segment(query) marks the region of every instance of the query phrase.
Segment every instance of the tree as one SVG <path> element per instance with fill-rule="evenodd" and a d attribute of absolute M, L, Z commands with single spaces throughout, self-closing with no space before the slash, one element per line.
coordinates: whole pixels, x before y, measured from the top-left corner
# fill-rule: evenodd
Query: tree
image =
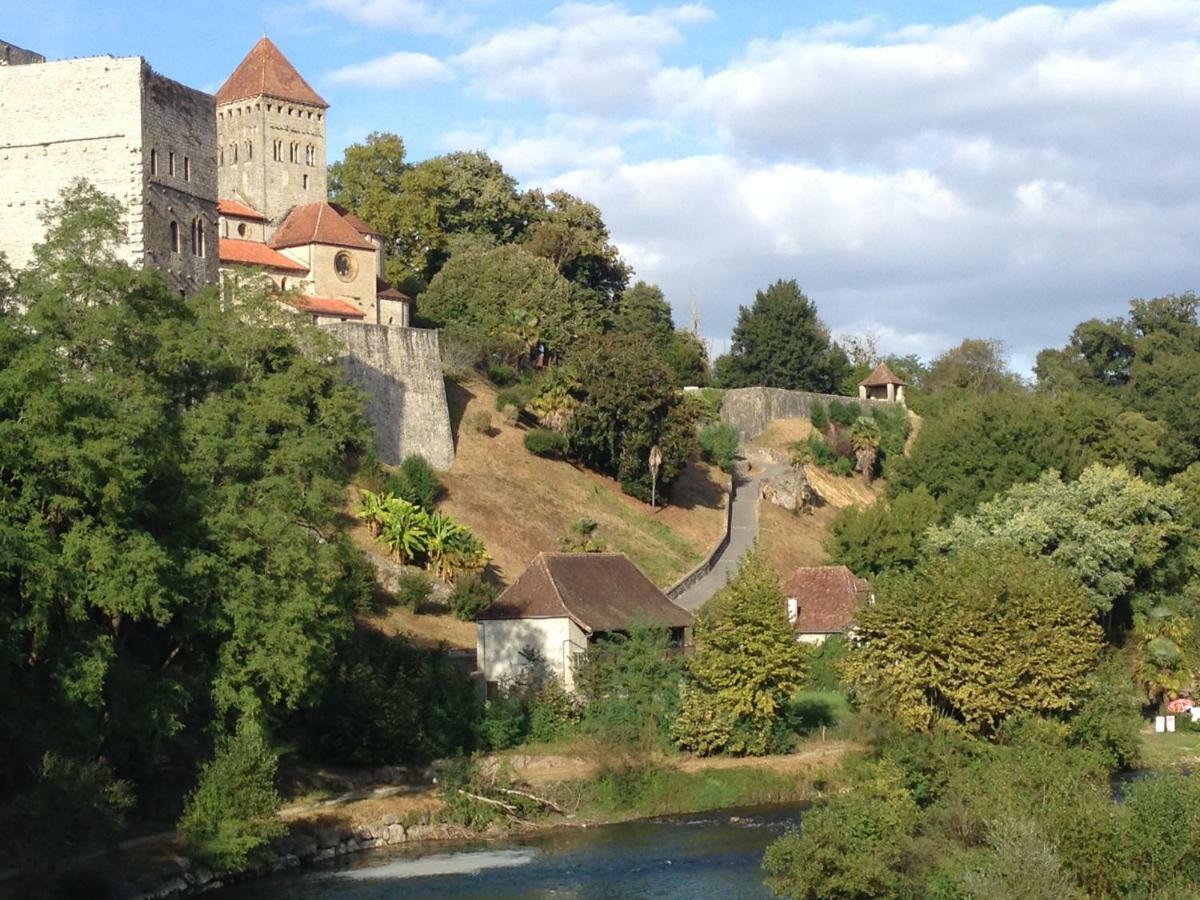
<path fill-rule="evenodd" d="M 955 389 L 978 395 L 985 395 L 1018 388 L 1020 384 L 1018 377 L 1008 368 L 1003 343 L 993 339 L 965 339 L 961 344 L 946 351 L 933 360 L 923 383 L 923 388 L 932 394 Z"/>
<path fill-rule="evenodd" d="M 658 346 L 665 347 L 675 333 L 671 309 L 659 286 L 638 281 L 634 286 L 626 290 L 619 299 L 614 318 L 613 331 L 620 334 L 641 334 Z"/>
<path fill-rule="evenodd" d="M 824 547 L 832 562 L 845 565 L 862 578 L 871 578 L 893 570 L 913 568 L 920 559 L 927 530 L 940 519 L 940 506 L 923 485 L 915 490 L 899 494 L 889 501 L 881 500 L 865 508 L 850 506 L 840 510 L 829 526 Z"/>
<path fill-rule="evenodd" d="M 1005 720 L 1019 713 L 1051 714 L 1067 712 L 1078 705 L 1083 677 L 1094 667 L 1100 648 L 1101 631 L 1092 620 L 1092 610 L 1079 579 L 1047 560 L 1000 548 L 986 548 L 923 561 L 914 571 L 885 577 L 877 584 L 876 602 L 858 609 L 844 672 L 860 701 L 885 706 L 900 725 L 911 730 L 928 730 L 941 723 L 975 734 L 992 735 Z"/>
<path fill-rule="evenodd" d="M 870 483 L 874 477 L 878 451 L 882 435 L 879 425 L 871 416 L 859 416 L 851 426 L 849 434 L 851 444 L 856 456 L 856 468 L 862 475 L 865 482 Z"/>
<path fill-rule="evenodd" d="M 437 275 L 418 302 L 418 312 L 422 319 L 440 327 L 463 330 L 493 339 L 505 339 L 513 334 L 513 321 L 519 312 L 521 319 L 532 320 L 537 338 L 559 353 L 567 350 L 584 334 L 599 330 L 601 323 L 591 310 L 581 306 L 570 284 L 557 273 L 549 262 L 531 255 L 519 246 L 505 245 L 482 252 L 469 252 L 454 256 Z"/>
<path fill-rule="evenodd" d="M 1149 484 L 1123 469 L 1092 465 L 1075 482 L 1064 482 L 1056 472 L 1047 472 L 1036 481 L 1018 485 L 977 508 L 970 517 L 957 516 L 947 527 L 932 527 L 926 538 L 930 550 L 951 553 L 984 546 L 1012 548 L 1033 556 L 1044 556 L 1073 573 L 1084 587 L 1092 611 L 1106 619 L 1115 606 L 1123 619 L 1131 614 L 1144 615 L 1157 601 L 1158 592 L 1168 585 L 1172 567 L 1163 563 L 1179 547 L 1180 531 L 1178 520 L 1182 499 L 1175 487 Z"/>
<path fill-rule="evenodd" d="M 720 386 L 730 388 L 762 386 L 833 393 L 850 365 L 844 352 L 830 341 L 829 331 L 817 317 L 816 307 L 802 292 L 794 280 L 779 280 L 763 291 L 758 291 L 752 308 L 739 307 L 738 320 L 733 331 L 730 353 L 718 358 L 715 364 L 716 380 Z"/>
<path fill-rule="evenodd" d="M 764 552 L 756 547 L 742 559 L 735 577 L 703 607 L 696 628 L 697 650 L 687 663 L 687 678 L 681 694 L 681 711 L 673 729 L 675 740 L 683 747 L 704 755 L 720 752 L 761 755 L 777 747 L 784 728 L 781 712 L 790 694 L 805 680 L 806 650 L 795 638 L 786 617 L 786 606 L 780 582 Z"/>
<path fill-rule="evenodd" d="M 690 331 L 679 329 L 672 333 L 662 353 L 662 360 L 674 374 L 674 382 L 680 386 L 706 387 L 710 384 L 711 377 L 707 346 L 703 340 Z"/>
<path fill-rule="evenodd" d="M 612 312 L 628 282 L 630 270 L 609 238 L 609 232 L 597 207 L 565 191 L 554 191 L 546 195 L 535 189 L 524 197 L 531 220 L 523 240 L 529 252 L 551 261 L 558 273 L 574 285 L 581 294 L 581 301 L 602 313 L 606 326 Z"/>
<path fill-rule="evenodd" d="M 644 336 L 601 336 L 580 347 L 568 360 L 571 377 L 569 390 L 575 401 L 565 427 L 570 455 L 584 465 L 617 478 L 626 492 L 649 501 L 652 483 L 647 461 L 652 447 L 658 446 L 663 458 L 658 477 L 660 496 L 669 496 L 670 487 L 689 460 L 697 454 L 694 411 L 673 388 L 673 378 Z"/>

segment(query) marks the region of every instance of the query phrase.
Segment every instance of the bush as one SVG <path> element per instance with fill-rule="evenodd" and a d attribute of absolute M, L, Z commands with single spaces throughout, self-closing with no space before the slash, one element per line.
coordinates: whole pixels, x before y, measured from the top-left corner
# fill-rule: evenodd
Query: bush
<path fill-rule="evenodd" d="M 502 420 L 509 426 L 517 426 L 520 416 L 520 411 L 518 407 L 511 403 L 507 403 L 500 410 Z"/>
<path fill-rule="evenodd" d="M 387 477 L 386 487 L 388 492 L 428 512 L 432 511 L 436 501 L 443 492 L 444 488 L 432 466 L 420 454 L 411 454 L 404 459 L 400 468 Z"/>
<path fill-rule="evenodd" d="M 492 422 L 490 412 L 484 410 L 480 410 L 472 413 L 467 419 L 468 427 L 473 431 L 482 435 L 490 435 Z"/>
<path fill-rule="evenodd" d="M 848 427 L 863 413 L 860 404 L 854 401 L 842 401 L 834 399 L 830 401 L 828 407 L 828 418 L 831 422 Z"/>
<path fill-rule="evenodd" d="M 486 369 L 485 374 L 487 380 L 497 387 L 504 388 L 511 386 L 518 380 L 518 373 L 512 366 L 501 364 L 489 364 Z"/>
<path fill-rule="evenodd" d="M 414 612 L 418 611 L 429 598 L 432 592 L 432 585 L 429 577 L 422 572 L 405 572 L 398 577 L 396 587 L 396 598 L 401 605 Z"/>
<path fill-rule="evenodd" d="M 190 853 L 207 865 L 219 871 L 237 869 L 254 859 L 265 844 L 286 832 L 286 827 L 278 818 L 279 798 L 274 785 L 278 760 L 261 726 L 248 717 L 242 717 L 233 735 L 219 738 L 213 760 L 204 765 L 196 788 L 188 797 L 178 827 Z"/>
<path fill-rule="evenodd" d="M 810 412 L 810 421 L 815 432 L 823 432 L 827 426 L 829 421 L 828 413 L 825 404 L 819 400 L 814 400 L 811 405 Z"/>
<path fill-rule="evenodd" d="M 529 740 L 541 743 L 556 741 L 570 736 L 575 730 L 578 723 L 578 711 L 572 698 L 563 688 L 556 678 L 547 678 L 530 700 L 529 709 Z"/>
<path fill-rule="evenodd" d="M 725 423 L 719 423 L 706 426 L 699 432 L 698 440 L 703 458 L 727 472 L 732 472 L 739 443 L 739 435 L 736 429 Z"/>
<path fill-rule="evenodd" d="M 520 410 L 524 409 L 531 400 L 535 390 L 532 382 L 524 382 L 498 392 L 495 399 L 495 408 L 499 411 L 503 411 L 506 406 L 513 406 Z"/>
<path fill-rule="evenodd" d="M 448 603 L 452 612 L 458 620 L 471 621 L 492 603 L 498 594 L 497 587 L 483 580 L 477 575 L 470 575 L 457 582 L 449 596 Z"/>
<path fill-rule="evenodd" d="M 480 748 L 495 751 L 508 749 L 524 742 L 529 732 L 529 718 L 527 709 L 519 697 L 508 693 L 501 693 L 488 701 L 478 727 Z"/>
<path fill-rule="evenodd" d="M 848 458 L 844 457 L 840 457 L 833 462 L 831 467 L 831 471 L 838 476 L 847 477 L 853 475 L 854 466 L 853 462 Z"/>
<path fill-rule="evenodd" d="M 529 431 L 524 438 L 524 446 L 530 452 L 538 456 L 551 458 L 563 456 L 567 450 L 568 444 L 566 437 L 562 435 L 547 429 L 538 428 Z"/>

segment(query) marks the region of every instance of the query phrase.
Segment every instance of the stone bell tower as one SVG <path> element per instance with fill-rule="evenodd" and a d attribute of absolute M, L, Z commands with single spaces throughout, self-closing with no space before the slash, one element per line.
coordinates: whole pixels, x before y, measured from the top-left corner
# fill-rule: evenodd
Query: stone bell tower
<path fill-rule="evenodd" d="M 269 39 L 261 38 L 216 93 L 218 149 L 218 186 L 220 198 L 240 201 L 267 216 L 269 235 L 293 206 L 326 201 L 325 114 L 328 106 Z"/>

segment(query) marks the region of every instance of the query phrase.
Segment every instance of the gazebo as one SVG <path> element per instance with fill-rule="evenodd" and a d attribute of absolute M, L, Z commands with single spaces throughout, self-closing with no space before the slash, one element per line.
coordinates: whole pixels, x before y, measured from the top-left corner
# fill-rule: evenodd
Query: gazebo
<path fill-rule="evenodd" d="M 859 383 L 859 400 L 874 399 L 905 404 L 904 391 L 906 383 L 894 374 L 885 362 L 881 362 L 869 376 Z"/>

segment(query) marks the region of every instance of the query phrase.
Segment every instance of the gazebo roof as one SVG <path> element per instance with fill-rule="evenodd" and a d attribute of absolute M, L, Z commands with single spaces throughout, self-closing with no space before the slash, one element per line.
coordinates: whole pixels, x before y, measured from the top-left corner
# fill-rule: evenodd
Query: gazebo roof
<path fill-rule="evenodd" d="M 906 386 L 906 383 L 892 372 L 885 362 L 881 362 L 867 378 L 860 382 L 860 386 L 869 387 L 875 387 L 891 385 Z"/>

